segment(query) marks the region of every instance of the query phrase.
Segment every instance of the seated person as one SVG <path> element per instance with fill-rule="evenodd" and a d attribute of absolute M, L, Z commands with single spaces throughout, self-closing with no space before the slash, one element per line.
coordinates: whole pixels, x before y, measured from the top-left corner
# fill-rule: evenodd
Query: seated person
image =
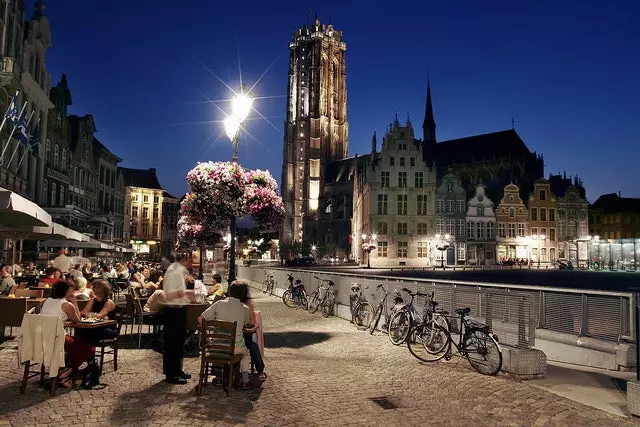
<path fill-rule="evenodd" d="M 244 329 L 244 338 L 245 344 L 250 354 L 252 362 L 258 374 L 258 378 L 262 381 L 266 380 L 267 376 L 264 372 L 264 367 L 265 367 L 258 343 L 253 340 L 255 334 L 259 327 L 256 321 L 256 316 L 252 299 L 250 298 L 248 285 L 245 287 L 247 293 L 239 300 L 249 308 L 250 316 L 250 323 L 255 326 Z"/>
<path fill-rule="evenodd" d="M 80 264 L 75 264 L 74 268 L 69 271 L 69 275 L 73 278 L 74 282 L 78 277 L 82 277 L 83 275 L 82 271 L 81 266 Z"/>
<path fill-rule="evenodd" d="M 213 279 L 214 283 L 212 287 L 211 288 L 210 292 L 214 297 L 214 302 L 224 298 L 226 293 L 222 284 L 222 276 L 217 273 L 213 275 Z"/>
<path fill-rule="evenodd" d="M 55 267 L 48 267 L 44 272 L 44 273 L 46 277 L 45 278 L 40 280 L 40 285 L 48 285 L 50 286 L 57 282 L 61 280 L 61 276 L 62 274 L 61 270 Z"/>
<path fill-rule="evenodd" d="M 155 290 L 148 299 L 143 308 L 143 312 L 161 312 L 166 300 L 166 296 L 164 291 L 162 288 L 162 276 L 158 283 L 159 289 Z"/>
<path fill-rule="evenodd" d="M 29 261 L 26 266 L 24 270 L 24 274 L 27 276 L 32 276 L 37 274 L 37 270 L 35 265 L 33 262 Z"/>
<path fill-rule="evenodd" d="M 107 281 L 101 280 L 94 280 L 92 289 L 94 294 L 94 298 L 90 299 L 80 315 L 83 317 L 91 317 L 97 319 L 102 319 L 115 320 L 115 304 L 111 298 L 111 289 Z M 77 330 L 76 335 L 89 342 L 93 342 L 101 340 L 114 338 L 117 333 L 117 328 L 115 327 L 104 327 L 95 329 Z"/>
<path fill-rule="evenodd" d="M 82 271 L 82 275 L 88 280 L 93 279 L 94 275 L 93 277 L 92 263 L 88 262 L 83 266 Z"/>
<path fill-rule="evenodd" d="M 241 388 L 247 390 L 253 387 L 249 382 L 250 358 L 243 336 L 243 328 L 247 327 L 252 329 L 253 325 L 250 322 L 250 315 L 249 308 L 240 301 L 246 293 L 246 284 L 236 280 L 232 282 L 229 288 L 229 298 L 217 302 L 212 305 L 206 310 L 202 314 L 198 319 L 201 325 L 203 320 L 217 320 L 231 322 L 236 322 L 235 354 L 239 354 L 243 355 L 240 365 L 241 375 L 242 375 Z"/>
<path fill-rule="evenodd" d="M 47 316 L 57 316 L 64 322 L 69 321 L 76 322 L 80 322 L 80 315 L 72 289 L 66 281 L 60 280 L 53 284 L 52 289 L 51 297 L 47 298 L 42 306 L 39 314 Z M 58 378 L 64 387 L 70 387 L 71 385 L 69 378 L 73 371 L 92 359 L 95 354 L 95 350 L 88 342 L 83 340 L 78 337 L 72 337 L 68 335 L 65 338 L 65 351 L 69 356 L 70 368 L 61 373 Z"/>
<path fill-rule="evenodd" d="M 5 296 L 10 294 L 15 287 L 16 284 L 13 278 L 10 269 L 12 268 L 6 264 L 2 264 L 0 267 L 0 295 Z"/>
<path fill-rule="evenodd" d="M 92 289 L 87 288 L 87 281 L 84 277 L 80 276 L 75 279 L 74 284 L 74 289 L 73 289 L 76 300 L 85 301 L 90 299 L 94 297 Z"/>
<path fill-rule="evenodd" d="M 121 279 L 125 279 L 129 278 L 130 274 L 128 269 L 125 264 L 119 263 L 116 268 L 117 276 L 117 278 Z"/>

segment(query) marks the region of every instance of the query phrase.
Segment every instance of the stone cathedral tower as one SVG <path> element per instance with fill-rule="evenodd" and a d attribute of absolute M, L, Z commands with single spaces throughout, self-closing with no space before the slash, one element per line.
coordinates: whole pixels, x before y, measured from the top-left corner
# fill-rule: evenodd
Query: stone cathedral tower
<path fill-rule="evenodd" d="M 295 241 L 310 243 L 318 241 L 318 223 L 323 217 L 326 207 L 323 200 L 326 170 L 329 163 L 348 157 L 348 125 L 346 113 L 346 78 L 345 57 L 346 45 L 343 41 L 341 31 L 336 31 L 332 25 L 322 25 L 317 17 L 311 26 L 304 25 L 295 31 L 293 39 L 289 44 L 290 54 L 288 80 L 288 94 L 283 156 L 282 195 L 287 213 L 282 231 L 282 239 L 285 244 Z"/>

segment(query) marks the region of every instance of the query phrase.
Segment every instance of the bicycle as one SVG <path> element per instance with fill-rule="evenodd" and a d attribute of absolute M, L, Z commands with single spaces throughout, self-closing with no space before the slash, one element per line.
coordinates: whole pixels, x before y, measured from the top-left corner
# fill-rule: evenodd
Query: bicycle
<path fill-rule="evenodd" d="M 373 309 L 370 303 L 365 300 L 363 294 L 363 288 L 357 283 L 353 283 L 350 288 L 351 292 L 350 299 L 350 308 L 352 319 L 352 323 L 358 328 L 368 329 L 370 325 L 373 313 Z M 364 289 L 369 289 L 365 285 Z"/>
<path fill-rule="evenodd" d="M 334 282 L 328 279 L 322 279 L 316 276 L 314 278 L 320 281 L 320 286 L 313 292 L 309 298 L 309 302 L 308 309 L 311 314 L 315 313 L 319 307 L 322 307 L 322 313 L 324 317 L 329 317 L 332 313 L 335 302 L 335 294 L 329 290 L 334 286 Z M 323 283 L 327 283 L 327 287 L 323 287 Z M 324 291 L 322 294 L 322 299 L 320 296 L 320 291 Z"/>
<path fill-rule="evenodd" d="M 415 357 L 423 361 L 434 361 L 432 355 L 438 355 L 445 347 L 447 343 L 446 335 L 441 331 L 451 331 L 449 320 L 447 319 L 448 312 L 436 308 L 438 304 L 434 299 L 435 291 L 428 295 L 428 300 L 425 308 L 424 321 L 418 324 L 414 324 L 409 333 L 407 342 L 410 353 Z M 421 343 L 427 352 L 426 356 L 419 353 Z M 416 295 L 423 296 L 425 295 L 416 291 Z M 420 336 L 420 342 L 416 341 L 416 336 Z"/>
<path fill-rule="evenodd" d="M 444 358 L 449 361 L 452 357 L 451 346 L 455 347 L 458 354 L 464 355 L 475 370 L 484 375 L 496 375 L 502 367 L 502 355 L 497 336 L 491 333 L 490 329 L 487 325 L 465 318 L 472 311 L 468 308 L 459 308 L 455 310 L 460 319 L 460 330 L 458 342 L 454 341 L 449 330 L 445 330 L 439 325 L 433 325 L 438 332 L 434 333 L 421 325 L 411 335 L 416 344 L 421 344 L 426 352 L 434 358 L 427 360 L 420 358 L 418 359 L 427 361 L 436 361 Z M 433 337 L 442 337 L 444 334 L 445 340 L 444 345 L 434 343 Z"/>
<path fill-rule="evenodd" d="M 394 295 L 394 305 L 390 314 L 387 303 L 387 299 L 392 292 L 387 291 L 382 284 L 379 284 L 376 289 L 382 289 L 383 293 L 383 296 L 377 306 L 373 315 L 369 328 L 370 335 L 374 333 L 384 312 L 385 318 L 385 323 L 381 326 L 381 330 L 386 333 L 388 333 L 388 322 L 391 316 L 393 316 L 398 308 L 403 304 L 403 299 L 400 293 L 397 289 L 393 291 Z"/>
<path fill-rule="evenodd" d="M 283 293 L 282 299 L 285 305 L 291 308 L 298 307 L 302 305 L 305 310 L 308 309 L 308 301 L 306 293 L 303 285 L 300 279 L 295 279 L 295 284 L 293 275 L 287 274 L 289 283 L 288 289 Z"/>
<path fill-rule="evenodd" d="M 275 281 L 273 277 L 273 274 L 270 274 L 266 269 L 265 271 L 265 279 L 263 283 L 263 293 L 267 294 L 272 295 L 275 287 Z"/>
<path fill-rule="evenodd" d="M 411 297 L 410 301 L 399 308 L 393 316 L 389 319 L 388 332 L 389 338 L 392 344 L 397 346 L 405 342 L 409 334 L 410 329 L 414 326 L 423 322 L 423 318 L 414 306 L 413 302 L 416 295 L 425 296 L 427 294 L 412 293 L 408 288 L 402 288 L 402 291 L 406 293 Z"/>

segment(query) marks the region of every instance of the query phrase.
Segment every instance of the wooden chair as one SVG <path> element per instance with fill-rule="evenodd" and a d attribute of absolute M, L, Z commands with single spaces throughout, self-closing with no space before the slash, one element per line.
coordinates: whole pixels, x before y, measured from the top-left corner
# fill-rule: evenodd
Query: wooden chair
<path fill-rule="evenodd" d="M 117 322 L 117 334 L 114 338 L 101 340 L 96 342 L 95 346 L 100 349 L 100 371 L 103 372 L 104 356 L 106 354 L 112 354 L 114 358 L 106 363 L 113 362 L 114 366 L 114 371 L 117 371 L 117 366 L 119 343 L 119 338 L 125 312 L 125 308 L 120 306 L 116 306 L 115 313 L 115 319 Z M 107 346 L 111 348 L 111 350 L 106 350 Z"/>
<path fill-rule="evenodd" d="M 29 282 L 22 282 L 18 284 L 18 288 L 16 289 L 27 289 L 29 284 Z"/>
<path fill-rule="evenodd" d="M 5 338 L 5 329 L 8 325 L 10 328 L 10 335 L 11 337 L 13 327 L 21 327 L 23 317 L 27 310 L 27 299 L 23 298 L 0 298 L 0 326 L 2 329 L 2 342 Z"/>
<path fill-rule="evenodd" d="M 14 291 L 15 296 L 18 298 L 43 298 L 43 290 L 39 290 L 23 289 L 19 288 Z"/>
<path fill-rule="evenodd" d="M 198 319 L 200 316 L 209 306 L 209 305 L 205 303 L 203 304 L 191 304 L 187 305 L 187 331 L 198 331 L 200 328 L 198 323 Z"/>
<path fill-rule="evenodd" d="M 28 380 L 33 377 L 40 376 L 40 384 L 45 384 L 45 366 L 43 363 L 35 362 L 31 363 L 30 359 L 22 362 L 24 369 L 23 377 L 20 386 L 19 391 L 20 395 L 25 393 Z M 59 375 L 67 368 L 65 366 L 61 366 L 55 376 L 51 375 L 52 379 L 50 394 L 51 398 L 55 396 L 58 379 Z M 76 379 L 75 375 L 71 375 L 72 385 L 75 389 L 76 383 Z M 40 364 L 40 370 L 31 370 L 31 368 L 35 367 Z M 64 334 L 63 336 L 59 339 L 64 339 Z M 26 300 L 23 300 L 26 304 Z"/>
<path fill-rule="evenodd" d="M 201 394 L 203 385 L 207 385 L 209 370 L 210 366 L 222 366 L 227 368 L 228 372 L 227 396 L 230 396 L 233 380 L 234 367 L 239 364 L 244 356 L 241 354 L 234 354 L 235 349 L 236 331 L 236 322 L 227 322 L 215 320 L 211 321 L 204 320 L 200 329 L 201 337 L 201 365 L 198 384 L 196 387 L 196 393 Z"/>

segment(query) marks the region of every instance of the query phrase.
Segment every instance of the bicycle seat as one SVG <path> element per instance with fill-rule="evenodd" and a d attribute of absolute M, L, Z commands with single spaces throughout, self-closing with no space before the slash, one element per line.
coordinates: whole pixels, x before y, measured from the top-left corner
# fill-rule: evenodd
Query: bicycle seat
<path fill-rule="evenodd" d="M 274 276 L 271 274 L 268 275 L 269 278 L 273 278 Z"/>
<path fill-rule="evenodd" d="M 430 304 L 433 305 L 431 306 L 435 308 L 439 303 L 435 301 L 431 301 Z"/>
<path fill-rule="evenodd" d="M 329 286 L 334 286 L 334 282 L 330 280 L 327 280 Z"/>
<path fill-rule="evenodd" d="M 469 313 L 470 313 L 471 309 L 468 307 L 464 308 L 458 308 L 455 310 L 457 315 L 465 315 Z"/>
<path fill-rule="evenodd" d="M 402 288 L 402 291 L 409 294 L 412 294 L 411 290 L 409 290 L 409 289 L 405 287 L 406 288 Z"/>

